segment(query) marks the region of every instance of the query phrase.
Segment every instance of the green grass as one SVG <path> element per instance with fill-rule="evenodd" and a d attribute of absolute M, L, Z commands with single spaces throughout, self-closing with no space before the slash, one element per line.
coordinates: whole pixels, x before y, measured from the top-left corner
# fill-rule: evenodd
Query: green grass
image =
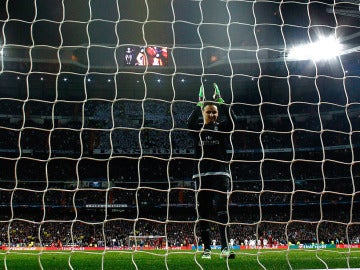
<path fill-rule="evenodd" d="M 254 270 L 267 268 L 275 270 L 288 269 L 317 269 L 352 268 L 360 268 L 360 249 L 351 249 L 351 253 L 348 249 L 339 250 L 332 250 L 255 250 L 237 251 L 235 259 L 228 260 L 219 258 L 219 252 L 214 250 L 211 260 L 202 260 L 200 254 L 193 251 L 111 251 L 101 252 L 63 251 L 55 252 L 51 251 L 41 252 L 15 251 L 1 252 L 0 269 L 18 270 L 22 269 L 33 270 L 41 269 L 58 270 L 74 269 L 79 270 L 105 269 L 109 270 L 122 269 L 128 270 L 137 269 L 141 270 L 164 269 L 177 270 L 214 269 L 218 270 L 227 269 L 249 269 Z"/>

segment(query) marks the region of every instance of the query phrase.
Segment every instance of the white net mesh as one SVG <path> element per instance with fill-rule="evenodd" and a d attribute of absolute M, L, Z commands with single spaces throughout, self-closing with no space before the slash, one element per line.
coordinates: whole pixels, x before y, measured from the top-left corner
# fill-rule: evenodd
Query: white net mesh
<path fill-rule="evenodd" d="M 218 83 L 223 99 L 239 117 L 230 133 L 231 143 L 229 147 L 232 189 L 229 193 L 228 207 L 231 244 L 240 262 L 247 249 L 258 249 L 257 259 L 264 248 L 280 249 L 286 254 L 293 248 L 331 249 L 339 254 L 346 251 L 345 267 L 352 268 L 354 259 L 348 259 L 359 243 L 359 146 L 360 110 L 359 27 L 359 1 L 289 1 L 133 0 L 129 1 L 77 0 L 2 0 L 0 4 L 0 144 L 1 244 L 5 252 L 3 263 L 6 270 L 11 267 L 10 253 L 17 249 L 35 249 L 40 258 L 47 250 L 100 251 L 103 261 L 111 250 L 130 252 L 135 259 L 138 249 L 145 249 L 151 256 L 153 249 L 167 249 L 160 257 L 164 262 L 173 249 L 196 254 L 198 244 L 202 244 L 198 230 L 197 193 L 191 180 L 194 149 L 185 121 L 198 101 L 199 86 Z M 319 49 L 313 46 L 299 52 L 292 49 L 298 45 L 314 44 L 320 40 L 326 40 Z M 212 226 L 211 234 L 214 249 L 219 246 L 220 236 Z M 300 268 L 287 257 L 285 267 Z M 328 36 L 340 42 L 335 52 Z M 329 267 L 327 261 L 319 258 L 323 267 Z M 200 268 L 202 264 L 195 255 L 193 259 Z M 129 263 L 136 266 L 141 263 L 134 259 Z M 258 260 L 259 267 L 268 268 Z"/>

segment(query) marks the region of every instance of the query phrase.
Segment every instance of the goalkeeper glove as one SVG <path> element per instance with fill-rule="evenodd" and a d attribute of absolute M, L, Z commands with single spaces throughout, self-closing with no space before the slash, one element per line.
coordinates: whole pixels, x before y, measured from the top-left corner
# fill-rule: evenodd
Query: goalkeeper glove
<path fill-rule="evenodd" d="M 224 103 L 224 101 L 221 97 L 220 91 L 218 85 L 215 83 L 213 83 L 214 90 L 214 94 L 213 97 L 214 101 L 218 102 L 219 103 Z"/>
<path fill-rule="evenodd" d="M 199 95 L 199 100 L 197 104 L 197 106 L 201 107 L 202 108 L 204 104 L 203 101 L 204 103 L 204 89 L 203 85 L 200 86 Z"/>

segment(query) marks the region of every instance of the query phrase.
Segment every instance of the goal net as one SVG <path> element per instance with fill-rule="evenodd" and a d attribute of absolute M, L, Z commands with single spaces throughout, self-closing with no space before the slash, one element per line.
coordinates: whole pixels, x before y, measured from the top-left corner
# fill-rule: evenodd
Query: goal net
<path fill-rule="evenodd" d="M 360 153 L 360 67 L 360 13 L 358 0 L 279 1 L 215 0 L 51 0 L 2 0 L 0 6 L 0 238 L 2 264 L 6 270 L 13 264 L 12 255 L 18 250 L 34 250 L 40 268 L 45 254 L 54 250 L 70 258 L 79 253 L 98 251 L 103 261 L 115 250 L 121 255 L 130 255 L 129 264 L 142 267 L 136 255 L 142 252 L 168 266 L 168 257 L 180 250 L 192 258 L 195 267 L 205 267 L 201 257 L 203 246 L 199 225 L 204 220 L 199 216 L 198 201 L 199 187 L 195 186 L 192 177 L 193 164 L 202 160 L 194 158 L 194 144 L 186 121 L 198 102 L 199 87 L 203 85 L 205 98 L 212 100 L 212 85 L 216 82 L 227 107 L 238 117 L 232 119 L 232 128 L 227 134 L 230 142 L 227 149 L 231 188 L 227 193 L 227 221 L 209 220 L 212 249 L 215 255 L 221 247 L 218 224 L 227 226 L 229 245 L 237 257 L 225 266 L 233 270 L 255 254 L 256 259 L 251 263 L 263 268 L 272 268 L 260 259 L 267 251 L 275 249 L 283 255 L 284 268 L 304 268 L 302 262 L 289 257 L 293 249 L 309 251 L 314 256 L 319 268 L 330 268 L 334 265 L 323 256 L 318 255 L 320 250 L 338 256 L 342 268 L 360 267 L 356 254 L 360 236 Z"/>

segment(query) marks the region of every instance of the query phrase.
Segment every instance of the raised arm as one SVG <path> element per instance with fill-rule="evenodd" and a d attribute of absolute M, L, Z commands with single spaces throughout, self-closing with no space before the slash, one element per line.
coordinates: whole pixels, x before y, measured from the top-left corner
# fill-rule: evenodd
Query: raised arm
<path fill-rule="evenodd" d="M 188 128 L 194 130 L 198 130 L 202 127 L 201 126 L 199 123 L 199 119 L 202 114 L 202 112 L 201 107 L 197 106 L 196 106 L 188 118 L 186 123 Z"/>
<path fill-rule="evenodd" d="M 231 131 L 235 127 L 237 120 L 238 117 L 236 116 L 234 112 L 228 105 L 222 104 L 218 106 L 219 114 L 225 117 L 223 121 L 221 121 L 221 125 L 223 125 L 227 131 Z M 234 125 L 233 123 L 234 121 Z"/>
<path fill-rule="evenodd" d="M 199 118 L 202 114 L 202 110 L 205 98 L 204 97 L 204 90 L 203 85 L 201 85 L 199 91 L 199 97 L 197 105 L 193 110 L 187 120 L 187 126 L 189 129 L 196 130 L 200 129 L 199 120 Z"/>
<path fill-rule="evenodd" d="M 213 97 L 214 101 L 218 103 L 218 108 L 220 115 L 224 115 L 226 124 L 231 130 L 232 128 L 232 120 L 234 123 L 235 124 L 237 120 L 237 117 L 231 108 L 228 106 L 223 103 L 225 103 L 221 96 L 220 90 L 217 84 L 215 83 L 213 83 L 214 92 Z"/>
<path fill-rule="evenodd" d="M 225 129 L 229 129 L 230 130 L 234 128 L 232 123 L 237 121 L 237 118 L 234 112 L 225 103 L 221 96 L 220 90 L 217 84 L 213 83 L 214 94 L 212 95 L 213 101 L 206 102 L 205 97 L 203 85 L 200 86 L 199 97 L 197 105 L 191 113 L 187 121 L 187 125 L 189 129 L 195 130 L 199 130 L 201 127 L 201 123 L 199 123 L 199 118 L 202 114 L 203 107 L 208 103 L 213 104 L 217 106 L 219 111 L 219 115 L 224 116 L 225 119 L 221 123 Z"/>

